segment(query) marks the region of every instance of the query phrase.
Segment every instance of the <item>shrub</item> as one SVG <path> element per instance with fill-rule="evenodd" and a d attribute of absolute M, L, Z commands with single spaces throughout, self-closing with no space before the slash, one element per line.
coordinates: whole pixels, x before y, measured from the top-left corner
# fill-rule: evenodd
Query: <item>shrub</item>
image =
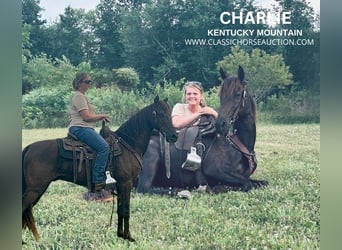
<path fill-rule="evenodd" d="M 64 57 L 61 59 L 56 58 L 55 60 L 50 59 L 45 55 L 41 55 L 36 57 L 35 57 L 28 62 L 23 65 L 23 84 L 30 86 L 24 88 L 30 91 L 30 90 L 38 88 L 48 86 L 53 87 L 63 85 L 70 85 L 75 76 L 76 68 L 70 64 L 67 58 Z"/>
<path fill-rule="evenodd" d="M 259 119 L 266 122 L 283 123 L 310 123 L 314 122 L 317 123 L 320 121 L 319 104 L 319 97 L 315 95 L 312 95 L 306 91 L 292 91 L 287 95 L 282 95 L 278 97 L 274 95 L 268 98 L 266 102 L 262 102 L 258 104 L 259 112 Z"/>
<path fill-rule="evenodd" d="M 120 126 L 139 110 L 151 103 L 157 94 L 161 99 L 168 98 L 168 102 L 172 107 L 178 102 L 182 102 L 184 80 L 180 80 L 175 83 L 167 82 L 153 86 L 150 83 L 146 89 L 125 91 L 114 85 L 101 88 L 92 88 L 87 91 L 86 96 L 94 105 L 98 113 L 104 113 L 109 115 L 111 121 L 110 126 Z M 23 128 L 43 128 L 66 127 L 69 119 L 66 111 L 69 104 L 72 93 L 70 87 L 62 86 L 57 86 L 53 88 L 49 87 L 43 87 L 35 90 L 23 96 Z M 265 101 L 258 104 L 258 116 L 260 121 L 280 123 L 319 122 L 320 117 L 319 112 L 319 97 L 310 94 L 305 91 L 293 91 L 286 95 L 282 95 L 278 97 L 274 95 L 270 97 Z M 205 93 L 206 104 L 217 110 L 219 109 L 219 99 L 217 95 L 217 87 L 214 87 Z"/>
<path fill-rule="evenodd" d="M 132 68 L 118 68 L 120 69 L 115 69 L 113 70 L 114 74 L 114 80 L 117 85 L 124 90 L 126 90 L 133 89 L 137 87 L 140 81 L 138 73 Z"/>
<path fill-rule="evenodd" d="M 45 128 L 62 127 L 67 126 L 68 122 L 68 116 L 66 111 L 67 105 L 70 101 L 71 95 L 70 87 L 62 86 L 58 86 L 54 88 L 46 87 L 42 87 L 34 90 L 23 96 L 22 101 L 22 120 L 24 128 Z"/>

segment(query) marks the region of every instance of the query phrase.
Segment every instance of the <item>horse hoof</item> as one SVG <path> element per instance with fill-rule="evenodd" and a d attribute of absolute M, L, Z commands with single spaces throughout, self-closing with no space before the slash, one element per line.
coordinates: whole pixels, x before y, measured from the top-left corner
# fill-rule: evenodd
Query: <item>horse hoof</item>
<path fill-rule="evenodd" d="M 260 181 L 258 181 L 254 183 L 254 188 L 261 188 L 267 186 L 268 186 L 269 182 L 268 184 L 268 181 L 262 180 Z"/>
<path fill-rule="evenodd" d="M 261 186 L 268 186 L 269 184 L 269 182 L 265 180 L 263 181 L 261 181 Z"/>
<path fill-rule="evenodd" d="M 131 242 L 136 242 L 134 238 L 131 237 L 130 233 L 126 235 L 124 233 L 120 232 L 118 232 L 117 235 L 118 237 L 122 238 Z"/>
<path fill-rule="evenodd" d="M 250 183 L 245 184 L 241 189 L 242 192 L 248 192 L 252 189 L 256 187 L 250 182 Z"/>
<path fill-rule="evenodd" d="M 129 232 L 124 238 L 125 239 L 131 242 L 136 242 L 134 238 L 132 237 L 131 236 Z"/>
<path fill-rule="evenodd" d="M 127 240 L 131 242 L 135 242 L 137 241 L 133 238 L 129 236 L 127 239 Z"/>

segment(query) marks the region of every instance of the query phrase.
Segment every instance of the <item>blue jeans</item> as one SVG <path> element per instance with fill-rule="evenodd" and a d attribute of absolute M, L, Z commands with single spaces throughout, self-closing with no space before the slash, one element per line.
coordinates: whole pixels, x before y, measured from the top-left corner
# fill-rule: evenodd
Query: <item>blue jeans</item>
<path fill-rule="evenodd" d="M 93 167 L 92 182 L 95 183 L 102 183 L 106 181 L 105 170 L 109 153 L 109 145 L 100 134 L 96 132 L 93 128 L 89 128 L 77 126 L 73 126 L 68 129 L 73 134 L 80 140 L 88 145 L 94 150 L 96 151 L 96 157 L 95 162 Z"/>

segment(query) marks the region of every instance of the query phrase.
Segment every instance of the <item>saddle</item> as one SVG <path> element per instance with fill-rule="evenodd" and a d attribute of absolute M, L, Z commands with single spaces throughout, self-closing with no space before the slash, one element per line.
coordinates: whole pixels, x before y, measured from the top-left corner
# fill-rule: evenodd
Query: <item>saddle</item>
<path fill-rule="evenodd" d="M 59 156 L 62 158 L 73 161 L 74 179 L 75 184 L 78 178 L 78 173 L 82 172 L 82 168 L 85 168 L 86 172 L 87 182 L 87 186 L 90 191 L 91 189 L 91 185 L 92 167 L 94 163 L 96 156 L 96 152 L 89 146 L 83 142 L 78 140 L 76 136 L 70 133 L 68 133 L 67 137 L 61 139 L 57 139 L 58 148 Z M 110 154 L 109 161 L 106 168 L 107 169 L 113 157 L 119 156 L 122 152 L 118 140 L 114 140 L 110 138 L 111 140 L 107 142 L 110 146 L 111 153 Z"/>
<path fill-rule="evenodd" d="M 196 140 L 200 140 L 201 138 L 212 134 L 216 132 L 216 129 L 214 125 L 214 121 L 215 121 L 214 117 L 206 115 L 200 116 L 200 117 L 198 121 L 198 125 L 194 126 L 191 126 L 181 129 L 178 134 L 178 138 L 175 144 L 176 148 L 180 150 L 187 150 L 187 151 L 191 150 L 191 147 L 195 145 Z"/>
<path fill-rule="evenodd" d="M 185 150 L 188 152 L 186 160 L 182 165 L 182 168 L 191 171 L 196 171 L 200 168 L 203 154 L 205 150 L 205 147 L 201 140 L 203 136 L 204 137 L 212 134 L 216 132 L 214 124 L 215 120 L 213 116 L 204 115 L 199 117 L 198 121 L 198 125 L 194 126 L 191 126 L 181 129 L 178 135 L 178 138 L 175 144 L 175 147 L 180 150 Z M 165 155 L 169 154 L 165 151 Z"/>

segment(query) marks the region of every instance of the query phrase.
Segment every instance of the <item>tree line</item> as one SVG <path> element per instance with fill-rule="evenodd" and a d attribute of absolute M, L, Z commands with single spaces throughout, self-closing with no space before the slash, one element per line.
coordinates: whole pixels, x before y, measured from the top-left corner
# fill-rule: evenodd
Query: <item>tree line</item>
<path fill-rule="evenodd" d="M 238 65 L 244 66 L 260 107 L 266 107 L 267 103 L 279 101 L 285 96 L 291 95 L 294 111 L 306 105 L 317 107 L 319 92 L 319 18 L 305 0 L 279 0 L 277 5 L 271 11 L 291 11 L 293 22 L 284 26 L 270 27 L 266 24 L 237 24 L 233 26 L 225 25 L 219 22 L 219 14 L 226 10 L 255 12 L 262 9 L 255 6 L 253 0 L 239 1 L 176 0 L 172 1 L 162 0 L 127 0 L 123 1 L 111 0 L 101 0 L 94 10 L 88 11 L 67 7 L 57 20 L 49 23 L 41 18 L 40 0 L 22 0 L 23 95 L 29 95 L 33 91 L 46 86 L 52 88 L 57 85 L 69 86 L 71 82 L 70 77 L 78 70 L 90 71 L 98 87 L 115 86 L 122 91 L 136 90 L 145 93 L 158 85 L 163 87 L 165 82 L 175 86 L 177 82 L 184 80 L 194 80 L 202 82 L 205 89 L 209 91 L 219 84 L 218 67 L 222 66 L 234 74 Z M 316 44 L 309 46 L 255 46 L 251 45 L 229 46 L 192 46 L 184 44 L 185 39 L 205 38 L 208 29 L 224 29 L 300 29 L 304 32 L 302 38 L 312 38 Z M 310 114 L 319 112 L 314 107 Z"/>

